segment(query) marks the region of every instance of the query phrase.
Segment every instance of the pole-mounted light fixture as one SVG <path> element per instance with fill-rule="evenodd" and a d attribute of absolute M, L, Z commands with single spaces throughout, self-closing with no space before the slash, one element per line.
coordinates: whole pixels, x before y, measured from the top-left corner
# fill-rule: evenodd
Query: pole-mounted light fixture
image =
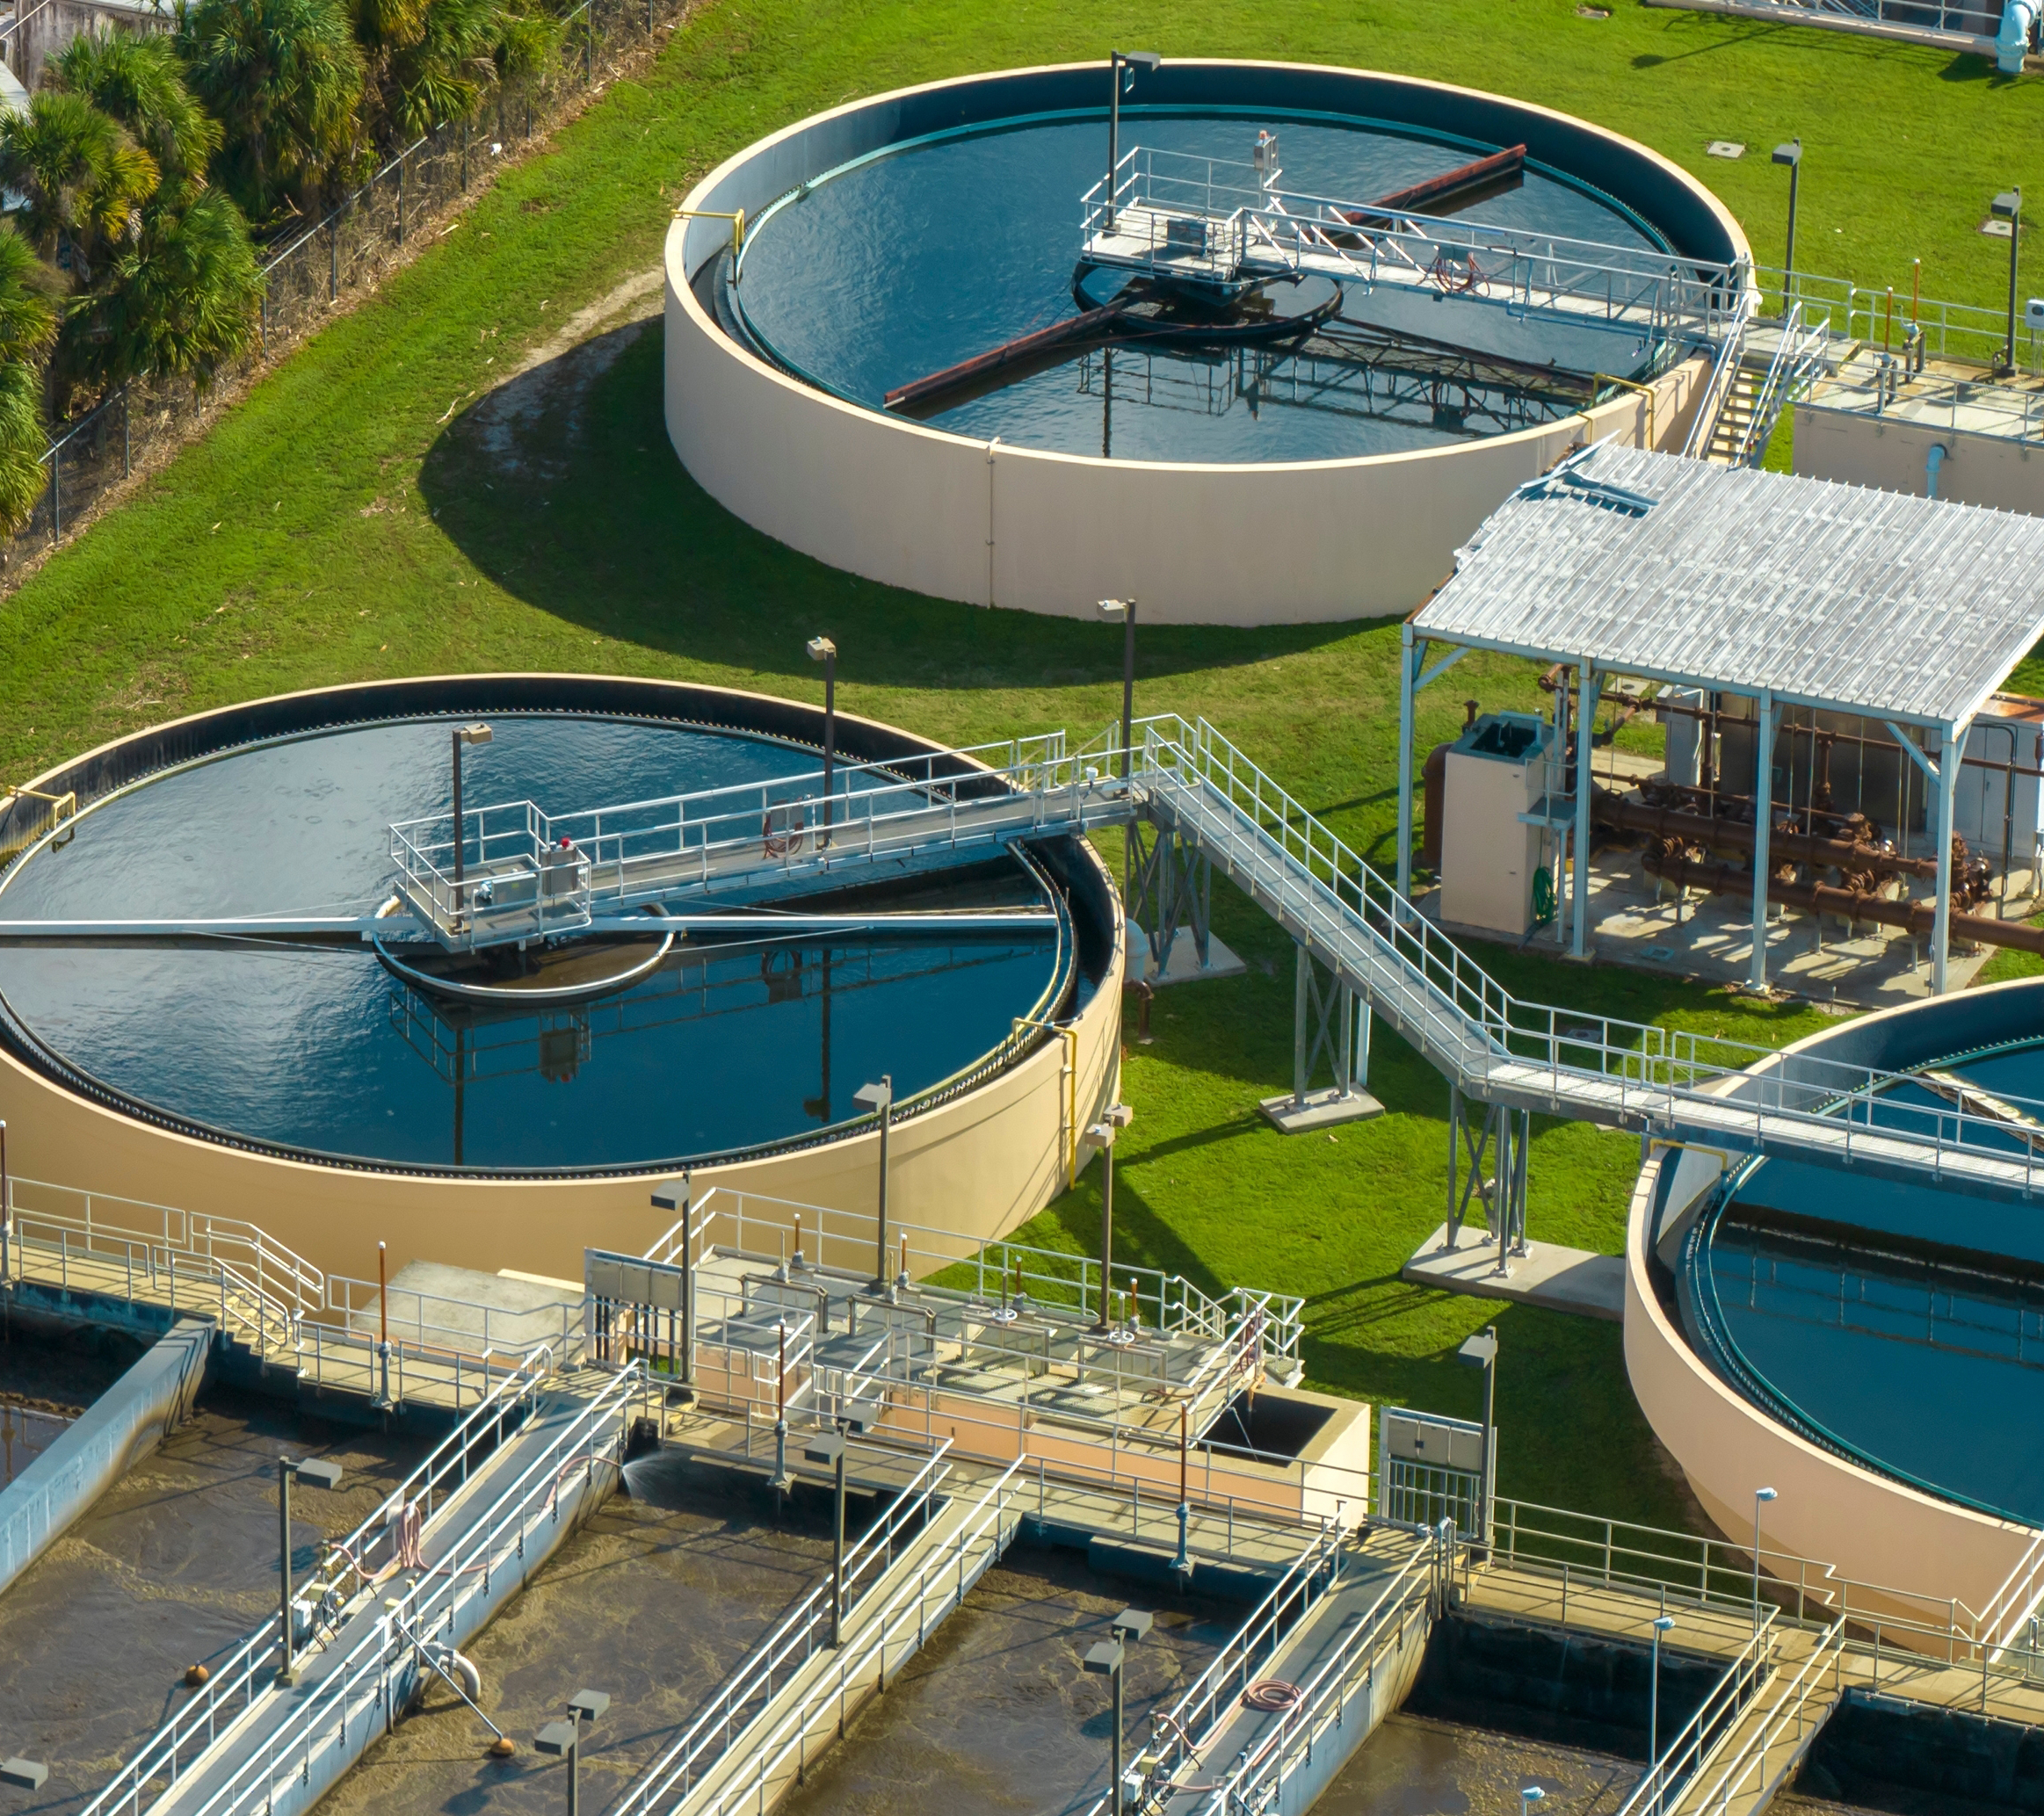
<path fill-rule="evenodd" d="M 463 801 L 462 750 L 465 746 L 487 745 L 492 742 L 493 731 L 488 724 L 479 722 L 451 728 L 452 750 L 453 857 L 453 918 L 458 926 L 464 907 L 465 850 Z"/>
<path fill-rule="evenodd" d="M 1134 71 L 1138 69 L 1153 74 L 1161 67 L 1162 58 L 1156 53 L 1142 51 L 1127 52 L 1110 50 L 1111 91 L 1109 146 L 1104 224 L 1106 232 L 1113 233 L 1115 224 L 1115 193 L 1119 152 L 1119 121 L 1120 104 L 1125 85 L 1133 87 Z"/>
<path fill-rule="evenodd" d="M 2019 186 L 1997 194 L 1990 203 L 1992 217 L 2008 221 L 2010 249 L 2007 306 L 2006 341 L 2002 365 L 2003 375 L 2011 375 L 2016 370 L 2016 334 L 2019 237 L 2022 194 Z"/>
<path fill-rule="evenodd" d="M 835 753 L 835 666 L 838 650 L 832 639 L 819 635 L 809 640 L 805 647 L 809 660 L 823 664 L 825 690 L 823 768 L 823 778 L 824 844 L 828 844 L 832 816 L 832 785 Z"/>
<path fill-rule="evenodd" d="M 1798 137 L 1774 148 L 1772 161 L 1776 165 L 1789 169 L 1789 192 L 1782 309 L 1786 315 L 1793 293 L 1795 261 L 1795 235 L 1801 157 L 1802 154 L 1801 140 Z"/>
<path fill-rule="evenodd" d="M 893 1098 L 891 1074 L 885 1074 L 877 1082 L 866 1084 L 852 1095 L 855 1105 L 878 1117 L 880 1139 L 877 1220 L 876 1269 L 871 1290 L 877 1294 L 888 1291 L 888 1140 Z"/>

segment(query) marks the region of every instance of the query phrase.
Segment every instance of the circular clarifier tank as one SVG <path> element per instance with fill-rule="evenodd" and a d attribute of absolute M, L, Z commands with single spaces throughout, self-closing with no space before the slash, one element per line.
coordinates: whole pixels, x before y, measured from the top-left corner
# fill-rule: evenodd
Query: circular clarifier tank
<path fill-rule="evenodd" d="M 885 1074 L 906 1111 L 999 1069 L 1013 1053 L 1015 1025 L 1073 1013 L 1099 982 L 1110 930 L 1091 890 L 1075 913 L 1069 880 L 1073 849 L 1018 850 L 968 868 L 807 900 L 910 915 L 968 908 L 1035 910 L 1042 925 L 982 933 L 928 922 L 882 931 L 775 931 L 771 908 L 744 929 L 627 937 L 553 938 L 453 959 L 429 943 L 379 946 L 354 933 L 176 932 L 177 923 L 259 915 L 315 921 L 373 915 L 392 900 L 392 826 L 450 812 L 450 730 L 479 716 L 475 708 L 338 716 L 328 698 L 321 719 L 168 756 L 105 791 L 0 872 L 0 922 L 156 922 L 145 937 L 0 940 L 4 1033 L 17 1058 L 96 1103 L 178 1132 L 273 1154 L 382 1168 L 518 1175 L 632 1171 L 815 1143 L 863 1116 L 852 1093 Z M 584 704 L 547 707 L 526 687 L 516 705 L 482 703 L 493 736 L 462 758 L 466 807 L 530 801 L 554 814 L 742 785 L 759 787 L 762 804 L 814 793 L 820 783 L 818 751 L 778 731 L 765 702 L 757 725 L 686 723 Z M 855 771 L 853 792 L 892 773 Z"/>
<path fill-rule="evenodd" d="M 1758 1483 L 1801 1469 L 1791 1451 L 1826 1453 L 1840 1501 L 1884 1532 L 1861 1484 L 1870 1475 L 1968 1516 L 2044 1528 L 2044 1454 L 2031 1436 L 2044 1419 L 2044 1219 L 2020 1188 L 2021 1169 L 2044 1161 L 2044 989 L 2034 980 L 1930 1001 L 1840 1025 L 1758 1069 L 1794 1082 L 1814 1108 L 1850 1119 L 1867 1135 L 1853 1164 L 1835 1166 L 1777 1155 L 1739 1159 L 1720 1176 L 1674 1167 L 1675 1149 L 1649 1163 L 1637 1258 L 1668 1325 L 1642 1300 L 1627 1340 L 1636 1382 L 1660 1432 L 1706 1495 L 1736 1509 Z M 1707 1401 L 1666 1398 L 1679 1376 L 1661 1364 L 1650 1326 L 1666 1329 L 1733 1395 L 1794 1441 L 1791 1448 L 1736 1455 L 1715 1435 Z M 2016 1162 L 2015 1189 L 1940 1182 L 1930 1170 L 1883 1163 L 1878 1137 L 1883 1128 L 1931 1135 Z M 1916 1527 L 1903 1500 L 1885 1501 L 1899 1532 L 1942 1530 L 1958 1555 L 1990 1526 Z M 1922 1570 L 1840 1555 L 1846 1573 L 1917 1587 Z"/>
<path fill-rule="evenodd" d="M 1503 97 L 1378 72 L 1276 63 L 1170 59 L 1113 77 L 1105 63 L 993 71 L 866 98 L 792 124 L 731 156 L 691 190 L 668 235 L 664 394 L 670 440 L 695 482 L 743 521 L 838 568 L 939 597 L 1059 615 L 1090 614 L 1099 598 L 1138 597 L 1145 622 L 1266 624 L 1409 612 L 1501 499 L 1587 438 L 1681 446 L 1723 336 L 1755 300 L 1750 253 L 1735 220 L 1699 183 L 1649 148 L 1583 120 Z"/>

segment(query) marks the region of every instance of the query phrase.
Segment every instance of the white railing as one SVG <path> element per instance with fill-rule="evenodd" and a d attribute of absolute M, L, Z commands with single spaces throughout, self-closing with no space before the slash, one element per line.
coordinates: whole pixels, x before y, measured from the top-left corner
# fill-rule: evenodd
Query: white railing
<path fill-rule="evenodd" d="M 335 1665 L 306 1688 L 279 1698 L 281 1718 L 250 1747 L 190 1816 L 237 1816 L 266 1809 L 276 1778 L 307 1771 L 321 1739 L 390 1706 L 393 1682 L 415 1648 L 405 1633 L 463 1632 L 462 1612 L 490 1596 L 494 1576 L 504 1568 L 522 1571 L 522 1540 L 537 1522 L 560 1519 L 562 1490 L 573 1480 L 586 1487 L 600 1471 L 620 1471 L 628 1423 L 624 1408 L 646 1388 L 641 1371 L 625 1370 L 577 1411 L 451 1542 L 428 1571 L 403 1588 L 391 1618 L 370 1618 L 351 1645 L 344 1632 L 337 1638 L 346 1648 Z M 142 1783 L 127 1801 L 99 1799 L 80 1816 L 109 1816 L 124 1808 L 140 1816 Z"/>
<path fill-rule="evenodd" d="M 765 1798 L 765 1788 L 794 1760 L 800 1772 L 821 1727 L 827 1735 L 839 1726 L 845 1698 L 869 1675 L 884 1680 L 960 1602 L 1015 1536 L 1016 1464 L 988 1487 L 950 1535 L 866 1621 L 845 1624 L 844 1646 L 790 1709 L 772 1717 L 777 1675 L 783 1686 L 829 1646 L 828 1584 L 812 1590 L 680 1735 L 611 1809 L 608 1816 L 649 1816 L 679 1807 L 695 1786 L 740 1750 L 749 1755 L 699 1816 L 740 1808 L 749 1798 Z M 891 1550 L 874 1585 L 882 1585 L 894 1563 Z M 939 1471 L 921 1494 L 927 1498 L 947 1471 Z M 923 1475 L 937 1466 L 932 1456 Z"/>
<path fill-rule="evenodd" d="M 1098 1258 L 999 1240 L 980 1242 L 953 1232 L 890 1219 L 886 1278 L 901 1272 L 905 1239 L 908 1272 L 921 1293 L 978 1307 L 1010 1306 L 1091 1322 L 1102 1313 L 1101 1269 Z M 1285 1368 L 1299 1361 L 1304 1302 L 1300 1297 L 1241 1287 L 1216 1299 L 1181 1275 L 1118 1262 L 1113 1264 L 1113 1323 L 1221 1342 L 1232 1333 L 1255 1332 L 1264 1364 Z M 807 1265 L 850 1271 L 881 1268 L 876 1217 L 718 1186 L 696 1202 L 693 1226 L 697 1239 L 779 1264 L 792 1263 L 798 1250 Z M 682 1250 L 678 1220 L 647 1248 L 645 1260 L 676 1265 Z"/>
<path fill-rule="evenodd" d="M 1163 715 L 1142 722 L 1138 788 L 1149 812 L 1229 865 L 1234 880 L 1357 988 L 1439 1070 L 1488 1096 L 1503 1089 L 1547 1099 L 1556 1112 L 1595 1122 L 1684 1127 L 1760 1150 L 1816 1152 L 1843 1164 L 1874 1156 L 2031 1194 L 2044 1182 L 2034 1150 L 2011 1151 L 2004 1121 L 1946 1103 L 1902 1074 L 1812 1053 L 1787 1054 L 1753 1044 L 1520 999 L 1500 986 L 1364 860 L 1205 721 Z M 2024 1100 L 2017 1108 L 2044 1119 L 2044 1102 Z"/>
<path fill-rule="evenodd" d="M 1716 434 L 1718 423 L 1736 386 L 1741 366 L 1745 335 L 1750 325 L 1750 314 L 1743 312 L 1719 343 L 1708 384 L 1699 403 L 1684 452 L 1688 458 L 1705 458 Z"/>
<path fill-rule="evenodd" d="M 572 1301 L 525 1313 L 402 1289 L 390 1294 L 373 1283 L 324 1273 L 250 1222 L 14 1176 L 7 1181 L 5 1219 L 0 1220 L 0 1277 L 47 1277 L 65 1290 L 91 1291 L 217 1315 L 224 1333 L 264 1359 L 288 1358 L 314 1385 L 359 1390 L 364 1376 L 374 1378 L 383 1396 L 401 1403 L 412 1382 L 452 1383 L 457 1408 L 471 1379 L 482 1393 L 540 1344 L 565 1362 L 580 1349 L 583 1307 Z"/>
<path fill-rule="evenodd" d="M 1777 1610 L 1771 1606 L 1695 1711 L 1652 1762 L 1613 1816 L 1665 1816 L 1669 1798 L 1686 1785 L 1728 1736 L 1771 1669 L 1771 1656 L 1778 1639 Z"/>
<path fill-rule="evenodd" d="M 1812 307 L 1801 300 L 1793 304 L 1779 326 L 1778 345 L 1765 373 L 1754 390 L 1750 415 L 1731 450 L 1732 464 L 1756 467 L 1764 457 L 1782 408 L 1806 392 L 1825 368 L 1830 337 L 1828 316 L 1807 313 Z"/>
<path fill-rule="evenodd" d="M 1656 338 L 1717 340 L 1741 318 L 1749 284 L 1744 267 L 1679 257 L 1656 247 L 1616 245 L 1403 210 L 1388 213 L 1370 201 L 1328 198 L 1267 185 L 1252 165 L 1137 147 L 1123 156 L 1112 183 L 1098 182 L 1082 198 L 1082 243 L 1089 257 L 1191 279 L 1230 281 L 1250 271 L 1315 271 L 1367 287 L 1386 282 L 1507 307 L 1513 311 Z"/>
<path fill-rule="evenodd" d="M 529 1418 L 553 1359 L 541 1351 L 504 1378 L 354 1530 L 330 1546 L 295 1600 L 308 1613 L 308 1632 L 295 1650 L 301 1660 L 322 1649 L 331 1639 L 345 1609 L 376 1587 L 396 1564 L 395 1519 L 402 1510 L 417 1505 L 423 1531 L 511 1430 Z M 80 1816 L 138 1816 L 163 1784 L 174 1784 L 274 1681 L 280 1652 L 279 1618 L 267 1618 L 147 1742 L 82 1812 Z"/>
<path fill-rule="evenodd" d="M 1742 1810 L 1764 1807 L 1774 1779 L 1790 1770 L 1830 1711 L 1828 1705 L 1813 1715 L 1810 1705 L 1826 1668 L 1835 1669 L 1840 1662 L 1845 1620 L 1842 1617 L 1821 1633 L 1797 1673 L 1775 1692 L 1769 1705 L 1722 1764 L 1708 1759 L 1701 1769 L 1708 1784 L 1693 1782 L 1676 1794 L 1675 1808 L 1699 1816 L 1728 1816 L 1736 1798 Z"/>
<path fill-rule="evenodd" d="M 1220 1816 L 1236 1811 L 1281 1808 L 1286 1784 L 1310 1762 L 1316 1741 L 1342 1723 L 1359 1683 L 1370 1686 L 1386 1653 L 1403 1647 L 1412 1624 L 1426 1622 L 1435 1586 L 1439 1548 L 1453 1540 L 1438 1535 L 1429 1545 L 1409 1559 L 1343 1637 L 1336 1649 L 1300 1685 L 1297 1704 L 1279 1717 L 1246 1760 L 1227 1765 L 1224 1776 L 1192 1807 Z"/>
<path fill-rule="evenodd" d="M 456 829 L 449 814 L 400 822 L 390 828 L 390 852 L 402 896 L 446 941 L 500 940 L 587 924 L 598 904 L 627 908 L 692 889 L 711 893 L 881 857 L 987 845 L 1035 832 L 1126 817 L 1126 792 L 1084 753 L 1069 753 L 1062 733 L 837 768 L 828 798 L 817 792 L 821 772 L 812 769 L 767 780 L 554 815 L 527 799 L 464 809 L 459 835 L 465 875 L 455 881 Z"/>
<path fill-rule="evenodd" d="M 1342 1534 L 1326 1527 L 1314 1534 L 1292 1566 L 1250 1612 L 1221 1650 L 1153 1726 L 1162 1736 L 1150 1776 L 1153 1784 L 1166 1781 L 1198 1755 L 1206 1739 L 1236 1708 L 1241 1697 L 1285 1639 L 1337 1584 Z"/>

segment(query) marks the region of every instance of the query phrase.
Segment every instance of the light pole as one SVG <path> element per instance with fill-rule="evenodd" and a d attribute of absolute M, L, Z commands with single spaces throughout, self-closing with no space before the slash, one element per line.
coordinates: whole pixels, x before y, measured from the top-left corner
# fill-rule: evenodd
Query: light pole
<path fill-rule="evenodd" d="M 1786 315 L 1791 301 L 1795 257 L 1795 232 L 1801 144 L 1799 137 L 1775 148 L 1772 156 L 1773 164 L 1788 167 L 1789 172 L 1789 193 L 1783 298 L 1783 311 Z"/>
<path fill-rule="evenodd" d="M 1101 1120 L 1087 1128 L 1086 1138 L 1103 1151 L 1103 1204 L 1100 1299 L 1094 1330 L 1103 1335 L 1110 1329 L 1111 1277 L 1113 1235 L 1113 1148 L 1119 1131 L 1129 1125 L 1133 1119 L 1133 1107 L 1118 1103 L 1102 1112 Z"/>
<path fill-rule="evenodd" d="M 492 742 L 492 729 L 488 724 L 477 723 L 451 728 L 454 879 L 453 915 L 457 925 L 464 907 L 465 842 L 463 825 L 463 803 L 462 751 L 464 745 L 485 745 Z"/>
<path fill-rule="evenodd" d="M 1676 1624 L 1673 1616 L 1662 1615 L 1653 1622 L 1653 1653 L 1649 1709 L 1649 1769 L 1656 1769 L 1659 1757 L 1657 1740 L 1659 1663 L 1662 1642 L 1664 1635 Z"/>
<path fill-rule="evenodd" d="M 1110 1810 L 1117 1816 L 1126 1807 L 1122 1783 L 1124 1773 L 1124 1694 L 1123 1674 L 1127 1646 L 1139 1642 L 1149 1634 L 1154 1624 L 1153 1614 L 1126 1609 L 1115 1616 L 1111 1624 L 1114 1639 L 1095 1644 L 1084 1657 L 1083 1668 L 1089 1674 L 1107 1675 L 1111 1680 L 1113 1697 Z"/>
<path fill-rule="evenodd" d="M 2019 186 L 1995 195 L 1990 206 L 1993 217 L 2008 221 L 2010 245 L 2007 309 L 2006 344 L 2001 374 L 2011 375 L 2018 369 L 2015 357 L 2018 298 L 2019 252 L 2022 199 Z"/>
<path fill-rule="evenodd" d="M 1110 233 L 1114 230 L 1116 173 L 1119 161 L 1119 122 L 1120 101 L 1125 82 L 1133 86 L 1134 69 L 1140 68 L 1153 73 L 1161 66 L 1162 58 L 1155 53 L 1110 51 L 1111 89 L 1110 125 L 1104 228 Z"/>
<path fill-rule="evenodd" d="M 1777 1490 L 1772 1487 L 1761 1487 L 1755 1491 L 1755 1510 L 1752 1587 L 1752 1613 L 1753 1627 L 1757 1630 L 1759 1624 L 1761 1559 L 1761 1512 L 1763 1506 L 1778 1499 Z"/>
<path fill-rule="evenodd" d="M 877 1206 L 876 1271 L 871 1290 L 877 1294 L 888 1291 L 888 1141 L 892 1101 L 891 1074 L 883 1074 L 879 1082 L 863 1086 L 853 1094 L 853 1103 L 862 1109 L 876 1114 L 879 1119 L 879 1176 Z"/>
<path fill-rule="evenodd" d="M 1522 1801 L 1522 1816 L 1530 1816 L 1534 1807 L 1546 1798 L 1547 1791 L 1538 1784 L 1530 1784 L 1521 1788 L 1520 1794 Z"/>
<path fill-rule="evenodd" d="M 835 750 L 835 666 L 837 652 L 834 640 L 822 635 L 810 639 L 805 648 L 809 659 L 823 663 L 825 692 L 823 787 L 824 835 L 822 843 L 828 844 L 832 818 L 832 782 Z"/>
<path fill-rule="evenodd" d="M 294 1660 L 294 1580 L 291 1533 L 291 1486 L 294 1477 L 331 1491 L 339 1488 L 344 1472 L 338 1465 L 323 1459 L 279 1458 L 281 1614 L 281 1642 L 280 1664 L 275 1681 L 279 1687 L 291 1687 L 297 1680 Z"/>
<path fill-rule="evenodd" d="M 843 1574 L 844 1546 L 845 1482 L 848 1422 L 838 1419 L 834 1431 L 820 1434 L 804 1447 L 805 1461 L 834 1467 L 835 1485 L 831 1590 L 830 1646 L 840 1646 L 844 1595 Z"/>
<path fill-rule="evenodd" d="M 584 1720 L 592 1725 L 606 1712 L 611 1700 L 606 1693 L 584 1689 L 577 1692 L 566 1704 L 569 1719 L 547 1724 L 535 1735 L 535 1747 L 539 1753 L 568 1759 L 569 1770 L 567 1809 L 569 1816 L 579 1816 L 579 1736 Z"/>
<path fill-rule="evenodd" d="M 11 1204 L 6 1157 L 6 1123 L 0 1118 L 0 1279 L 11 1278 L 12 1274 L 12 1245 Z"/>
<path fill-rule="evenodd" d="M 1098 602 L 1098 610 L 1103 619 L 1123 624 L 1123 694 L 1121 717 L 1121 775 L 1126 783 L 1133 773 L 1131 751 L 1133 694 L 1134 673 L 1134 647 L 1137 601 L 1132 597 L 1127 599 L 1105 599 Z"/>
<path fill-rule="evenodd" d="M 1482 1451 L 1479 1496 L 1479 1543 L 1487 1545 L 1490 1542 L 1495 1482 L 1495 1400 L 1496 1367 L 1498 1350 L 1497 1327 L 1492 1325 L 1465 1341 L 1457 1351 L 1459 1360 L 1468 1366 L 1482 1368 L 1484 1390 Z"/>

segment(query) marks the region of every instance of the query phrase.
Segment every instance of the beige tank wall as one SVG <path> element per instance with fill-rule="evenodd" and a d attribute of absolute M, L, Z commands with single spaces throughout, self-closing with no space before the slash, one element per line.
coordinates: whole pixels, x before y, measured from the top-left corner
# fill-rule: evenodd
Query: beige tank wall
<path fill-rule="evenodd" d="M 1940 445 L 1947 451 L 1939 475 L 1938 496 L 1943 499 L 2034 515 L 2044 514 L 2044 449 L 2005 438 L 1978 435 L 1917 423 L 1799 404 L 1795 410 L 1793 465 L 1795 474 L 1926 497 L 1929 449 Z"/>
<path fill-rule="evenodd" d="M 324 1270 L 373 1279 L 378 1241 L 388 1242 L 392 1270 L 413 1259 L 579 1279 L 585 1245 L 641 1252 L 674 1220 L 649 1204 L 656 1180 L 644 1176 L 566 1181 L 489 1181 L 352 1171 L 252 1154 L 152 1128 L 75 1097 L 0 1053 L 0 1118 L 7 1122 L 10 1169 L 21 1176 L 252 1222 Z M 977 1239 L 1006 1234 L 1066 1189 L 1071 1161 L 1072 1089 L 1066 1080 L 1067 1051 L 1076 1046 L 1077 1126 L 1091 1122 L 1118 1089 L 1121 964 L 1117 937 L 1115 959 L 1096 997 L 1073 1022 L 1076 1042 L 1055 1037 L 1013 1068 L 960 1098 L 897 1125 L 891 1132 L 890 1215 Z M 870 1216 L 875 1205 L 877 1132 L 782 1155 L 694 1171 L 697 1193 L 718 1184 Z"/>
<path fill-rule="evenodd" d="M 672 445 L 691 475 L 727 509 L 765 534 L 843 570 L 939 597 L 1059 616 L 1091 616 L 1099 597 L 1137 594 L 1145 622 L 1257 624 L 1352 619 L 1409 612 L 1450 574 L 1455 551 L 1516 486 L 1540 474 L 1582 441 L 1617 438 L 1656 445 L 1679 447 L 1708 366 L 1695 358 L 1656 381 L 1653 405 L 1635 393 L 1542 428 L 1448 447 L 1353 460 L 1258 466 L 1171 465 L 1107 460 L 973 441 L 854 407 L 803 386 L 738 347 L 704 313 L 685 277 L 690 221 L 676 221 L 666 244 L 665 416 Z"/>
<path fill-rule="evenodd" d="M 1772 1486 L 1780 1497 L 1762 1509 L 1762 1546 L 1829 1563 L 1841 1577 L 1939 1601 L 1954 1596 L 1974 1611 L 1986 1608 L 2037 1536 L 2030 1530 L 1943 1502 L 1830 1454 L 1781 1427 L 1734 1392 L 1696 1357 L 1662 1307 L 1647 1271 L 1648 1223 L 1664 1154 L 1649 1161 L 1635 1187 L 1629 1211 L 1624 1346 L 1631 1387 L 1656 1434 L 1675 1458 L 1710 1519 L 1735 1543 L 1750 1545 L 1757 1488 Z M 1897 1615 L 1910 1614 L 1912 1604 L 1898 1597 L 1890 1603 Z M 1854 1591 L 1856 1608 L 1868 1600 Z"/>

